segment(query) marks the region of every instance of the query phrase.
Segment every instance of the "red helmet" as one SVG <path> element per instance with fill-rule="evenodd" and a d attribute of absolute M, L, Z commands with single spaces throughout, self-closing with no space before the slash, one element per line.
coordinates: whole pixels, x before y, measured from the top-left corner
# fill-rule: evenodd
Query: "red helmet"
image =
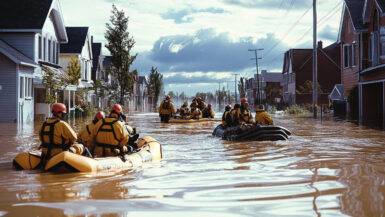
<path fill-rule="evenodd" d="M 227 110 L 228 109 L 232 109 L 232 107 L 229 103 L 228 105 L 226 105 Z"/>
<path fill-rule="evenodd" d="M 106 118 L 105 117 L 105 113 L 102 111 L 98 111 L 95 115 L 94 119 L 98 120 Z"/>
<path fill-rule="evenodd" d="M 202 101 L 201 97 L 198 97 L 197 100 L 199 102 L 201 102 Z"/>
<path fill-rule="evenodd" d="M 208 108 L 211 108 L 212 105 L 210 104 L 208 104 Z"/>
<path fill-rule="evenodd" d="M 247 98 L 242 98 L 241 101 L 241 103 L 248 103 L 248 102 Z"/>
<path fill-rule="evenodd" d="M 118 114 L 122 114 L 123 110 L 121 106 L 122 105 L 116 104 L 114 104 L 111 109 L 111 112 L 114 111 Z"/>
<path fill-rule="evenodd" d="M 66 106 L 62 103 L 54 103 L 52 106 L 52 107 L 51 111 L 56 113 L 60 112 L 67 113 L 67 111 Z"/>
<path fill-rule="evenodd" d="M 165 98 L 166 100 L 170 100 L 170 96 L 168 94 Z"/>

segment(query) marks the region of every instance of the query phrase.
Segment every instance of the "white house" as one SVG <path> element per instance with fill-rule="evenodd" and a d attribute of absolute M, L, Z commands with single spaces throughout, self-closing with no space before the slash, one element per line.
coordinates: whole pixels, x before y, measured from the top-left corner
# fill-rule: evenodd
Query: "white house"
<path fill-rule="evenodd" d="M 75 102 L 75 93 L 78 88 L 86 88 L 92 86 L 91 72 L 92 64 L 92 48 L 91 41 L 89 35 L 89 27 L 66 27 L 66 31 L 68 36 L 68 44 L 60 44 L 60 64 L 64 71 L 66 71 L 70 63 L 72 58 L 78 59 L 81 69 L 81 77 L 78 86 L 68 86 L 64 91 L 63 96 L 64 102 L 69 110 L 74 110 Z M 91 100 L 91 96 L 88 96 L 88 102 L 92 101 Z"/>
<path fill-rule="evenodd" d="M 61 43 L 65 43 L 68 41 L 61 11 L 59 0 L 30 1 L 26 0 L 1 0 L 0 4 L 0 96 L 0 121 L 16 121 L 21 123 L 34 120 L 34 114 L 43 114 L 48 115 L 49 109 L 49 105 L 44 103 L 46 91 L 42 85 L 42 67 L 47 67 L 54 71 L 58 71 L 59 65 L 59 48 Z"/>

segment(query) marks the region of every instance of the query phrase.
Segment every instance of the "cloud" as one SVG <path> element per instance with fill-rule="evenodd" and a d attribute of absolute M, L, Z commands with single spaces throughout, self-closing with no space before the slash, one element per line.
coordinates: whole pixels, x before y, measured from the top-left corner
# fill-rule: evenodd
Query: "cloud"
<path fill-rule="evenodd" d="M 337 40 L 338 30 L 337 28 L 334 28 L 328 25 L 327 25 L 318 32 L 318 37 L 322 40 L 336 41 Z"/>
<path fill-rule="evenodd" d="M 248 8 L 272 9 L 274 8 L 277 9 L 279 8 L 282 9 L 288 8 L 296 10 L 301 10 L 305 8 L 309 8 L 312 4 L 312 2 L 308 0 L 300 0 L 294 1 L 292 0 L 291 2 L 284 0 L 286 1 L 278 0 L 223 0 L 224 3 L 232 5 L 235 5 Z"/>
<path fill-rule="evenodd" d="M 199 9 L 188 8 L 190 9 L 176 10 L 170 10 L 166 13 L 165 13 L 160 16 L 164 19 L 170 19 L 174 20 L 174 22 L 178 24 L 185 23 L 191 23 L 193 20 L 192 14 L 201 13 L 206 13 L 217 14 L 224 13 L 226 12 L 222 9 L 218 8 L 209 8 L 203 9 L 197 10 Z"/>

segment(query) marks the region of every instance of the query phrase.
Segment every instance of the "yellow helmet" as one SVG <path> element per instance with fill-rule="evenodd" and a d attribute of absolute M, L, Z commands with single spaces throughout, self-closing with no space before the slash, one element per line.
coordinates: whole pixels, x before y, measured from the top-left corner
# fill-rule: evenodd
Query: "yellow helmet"
<path fill-rule="evenodd" d="M 188 102 L 186 100 L 183 105 L 186 106 L 188 106 Z"/>

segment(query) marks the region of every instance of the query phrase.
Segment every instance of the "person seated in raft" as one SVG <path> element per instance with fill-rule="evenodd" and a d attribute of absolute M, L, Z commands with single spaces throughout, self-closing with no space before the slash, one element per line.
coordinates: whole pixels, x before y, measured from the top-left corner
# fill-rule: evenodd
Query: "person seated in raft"
<path fill-rule="evenodd" d="M 238 109 L 240 108 L 240 104 L 239 103 L 235 103 L 234 106 L 234 107 L 230 112 L 230 125 L 228 126 L 237 126 L 236 114 Z"/>
<path fill-rule="evenodd" d="M 86 146 L 87 146 L 87 142 L 94 128 L 96 123 L 100 120 L 105 118 L 105 114 L 103 111 L 99 111 L 95 114 L 94 118 L 91 123 L 85 126 L 80 132 L 77 137 L 78 137 L 78 142 Z"/>
<path fill-rule="evenodd" d="M 194 102 L 190 105 L 191 109 L 191 112 L 190 119 L 198 119 L 202 118 L 202 113 L 200 109 L 198 107 L 197 109 L 197 104 L 198 103 Z"/>
<path fill-rule="evenodd" d="M 202 110 L 202 117 L 205 118 L 214 118 L 215 113 L 214 112 L 211 107 L 213 106 L 210 104 L 208 104 L 208 106 Z"/>
<path fill-rule="evenodd" d="M 69 150 L 74 153 L 82 154 L 84 149 L 82 144 L 73 144 L 77 140 L 77 136 L 75 132 L 66 122 L 62 120 L 67 113 L 67 110 L 65 105 L 61 103 L 54 103 L 51 110 L 52 114 L 52 117 L 47 119 L 43 124 L 40 130 L 40 137 L 42 153 L 42 160 L 43 164 L 51 157 L 63 151 Z"/>
<path fill-rule="evenodd" d="M 206 107 L 206 103 L 200 98 L 202 97 L 197 97 L 197 108 L 199 108 L 202 112 Z"/>
<path fill-rule="evenodd" d="M 121 120 L 121 117 L 123 110 L 120 104 L 115 104 L 111 109 L 109 116 L 96 123 L 87 143 L 87 145 L 90 149 L 93 156 L 98 156 L 102 157 L 122 155 L 128 151 L 126 145 L 128 142 L 129 136 L 124 124 Z"/>
<path fill-rule="evenodd" d="M 242 125 L 253 124 L 253 120 L 252 115 L 248 108 L 248 103 L 247 98 L 242 98 L 241 100 L 241 104 L 240 108 L 238 108 L 236 112 L 235 119 L 237 125 Z"/>
<path fill-rule="evenodd" d="M 126 129 L 128 133 L 129 139 L 127 145 L 126 143 L 127 151 L 128 152 L 132 152 L 137 149 L 138 149 L 137 143 L 136 142 L 139 137 L 139 134 L 136 133 L 136 128 L 133 128 L 128 124 L 126 115 L 122 114 L 121 116 L 122 120 L 124 123 Z"/>
<path fill-rule="evenodd" d="M 258 106 L 258 110 L 257 108 L 255 118 L 255 123 L 258 124 L 265 126 L 272 125 L 274 125 L 274 123 L 272 119 L 269 114 L 265 111 L 263 103 Z"/>
<path fill-rule="evenodd" d="M 225 111 L 222 116 L 222 127 L 225 128 L 229 126 L 231 126 L 231 115 L 230 113 L 232 108 L 231 105 L 227 105 L 225 108 Z"/>
<path fill-rule="evenodd" d="M 186 100 L 180 109 L 180 118 L 183 119 L 188 119 L 190 116 L 190 111 L 188 107 L 188 103 Z"/>
<path fill-rule="evenodd" d="M 158 109 L 159 115 L 161 119 L 161 122 L 168 123 L 171 116 L 174 115 L 175 115 L 175 111 L 174 106 L 170 99 L 170 96 L 167 95 L 163 101 L 161 103 Z"/>

